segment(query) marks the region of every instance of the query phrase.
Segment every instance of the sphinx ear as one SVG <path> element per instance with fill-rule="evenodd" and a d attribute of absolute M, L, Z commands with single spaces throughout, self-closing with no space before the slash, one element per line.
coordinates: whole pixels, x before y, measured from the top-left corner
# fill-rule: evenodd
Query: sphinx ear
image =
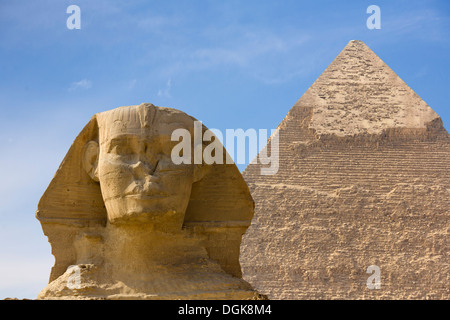
<path fill-rule="evenodd" d="M 90 141 L 85 145 L 82 160 L 83 167 L 86 172 L 93 180 L 99 182 L 98 171 L 99 146 L 99 144 L 95 141 Z"/>

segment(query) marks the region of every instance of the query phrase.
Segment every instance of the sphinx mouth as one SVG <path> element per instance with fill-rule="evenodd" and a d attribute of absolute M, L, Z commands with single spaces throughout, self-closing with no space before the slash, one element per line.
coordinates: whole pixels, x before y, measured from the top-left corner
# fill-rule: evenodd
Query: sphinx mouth
<path fill-rule="evenodd" d="M 150 194 L 143 193 L 140 193 L 136 194 L 128 194 L 123 197 L 130 198 L 132 198 L 144 200 L 149 200 L 167 198 L 168 196 L 168 195 L 164 193 L 148 193 Z"/>
<path fill-rule="evenodd" d="M 128 199 L 145 200 L 154 200 L 158 199 L 167 198 L 171 196 L 169 193 L 162 190 L 161 186 L 155 183 L 132 183 L 120 194 L 117 193 L 104 200 Z"/>
<path fill-rule="evenodd" d="M 147 191 L 129 192 L 119 195 L 111 197 L 109 197 L 104 200 L 114 200 L 127 198 L 131 199 L 144 200 L 155 200 L 160 199 L 167 198 L 170 196 L 168 193 L 160 191 L 161 190 L 150 190 L 152 191 Z"/>

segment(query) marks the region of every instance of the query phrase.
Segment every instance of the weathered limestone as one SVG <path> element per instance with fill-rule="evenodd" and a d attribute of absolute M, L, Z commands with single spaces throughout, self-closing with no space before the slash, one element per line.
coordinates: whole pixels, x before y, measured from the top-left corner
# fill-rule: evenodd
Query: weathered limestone
<path fill-rule="evenodd" d="M 250 164 L 243 173 L 256 204 L 254 220 L 243 238 L 241 248 L 241 262 L 244 278 L 258 291 L 274 299 L 450 299 L 449 233 L 450 229 L 450 139 L 439 116 L 378 57 L 362 42 L 352 40 L 293 107 L 279 126 L 279 172 L 272 176 L 261 176 L 259 164 Z M 365 272 L 370 265 L 377 265 L 381 272 L 381 288 L 370 290 L 365 283 L 370 275 Z"/>
<path fill-rule="evenodd" d="M 95 115 L 75 140 L 38 205 L 37 217 L 52 247 L 55 263 L 50 276 L 50 283 L 39 295 L 39 299 L 252 299 L 260 297 L 241 277 L 239 255 L 241 238 L 252 220 L 254 204 L 247 186 L 235 165 L 175 164 L 171 161 L 171 150 L 178 141 L 170 141 L 173 130 L 183 128 L 193 133 L 195 119 L 176 109 L 156 107 L 150 103 L 137 106 L 123 107 Z"/>

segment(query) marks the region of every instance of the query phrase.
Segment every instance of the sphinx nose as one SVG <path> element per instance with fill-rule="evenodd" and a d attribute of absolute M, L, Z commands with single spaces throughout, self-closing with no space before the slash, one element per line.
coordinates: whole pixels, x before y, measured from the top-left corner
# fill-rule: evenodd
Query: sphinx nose
<path fill-rule="evenodd" d="M 131 168 L 133 172 L 133 174 L 135 178 L 140 180 L 145 178 L 146 176 L 151 175 L 153 174 L 156 167 L 146 163 L 139 161 L 132 165 L 131 164 Z"/>

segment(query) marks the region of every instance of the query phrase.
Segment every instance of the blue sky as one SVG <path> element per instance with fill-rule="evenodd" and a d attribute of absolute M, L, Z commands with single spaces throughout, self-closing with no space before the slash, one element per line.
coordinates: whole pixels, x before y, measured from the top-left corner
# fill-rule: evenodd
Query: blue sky
<path fill-rule="evenodd" d="M 0 299 L 9 296 L 32 298 L 46 285 L 53 260 L 47 240 L 34 216 L 38 202 L 75 137 L 93 114 L 121 106 L 150 102 L 156 105 L 180 109 L 202 121 L 207 127 L 221 129 L 275 129 L 294 104 L 351 39 L 362 40 L 441 116 L 448 130 L 450 126 L 449 84 L 450 80 L 450 1 L 364 1 L 236 0 L 94 1 L 78 0 L 64 1 L 0 0 L 0 143 L 2 147 L 0 164 Z M 366 28 L 367 7 L 374 4 L 381 8 L 381 30 L 370 30 Z M 66 7 L 76 3 L 81 9 L 81 30 L 68 30 Z"/>

